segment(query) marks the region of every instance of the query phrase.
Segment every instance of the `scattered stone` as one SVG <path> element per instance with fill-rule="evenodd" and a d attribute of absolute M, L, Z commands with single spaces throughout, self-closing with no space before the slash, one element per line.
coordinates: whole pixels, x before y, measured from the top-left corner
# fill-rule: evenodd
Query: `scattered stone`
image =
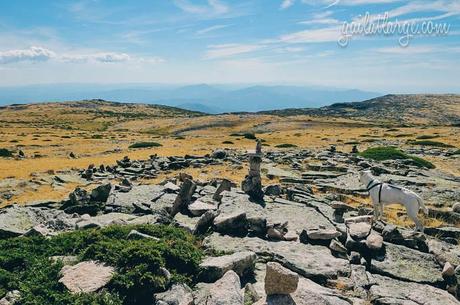
<path fill-rule="evenodd" d="M 295 292 L 297 288 L 298 284 L 299 278 L 298 274 L 287 269 L 282 266 L 278 263 L 274 262 L 268 262 L 267 264 L 265 280 L 265 291 L 267 295 L 282 294 L 289 294 Z"/>
<path fill-rule="evenodd" d="M 246 251 L 244 252 L 238 252 L 230 255 L 226 255 L 217 257 L 209 257 L 203 260 L 203 262 L 199 265 L 202 270 L 201 278 L 206 282 L 213 282 L 217 280 L 223 276 L 227 271 L 232 270 L 234 271 L 241 277 L 247 274 L 253 270 L 256 258 L 256 254 L 254 252 Z"/>
<path fill-rule="evenodd" d="M 361 240 L 365 238 L 370 234 L 372 226 L 372 218 L 371 218 L 367 216 L 357 216 L 359 217 L 348 218 L 344 221 L 348 229 L 348 234 L 355 240 Z"/>
<path fill-rule="evenodd" d="M 222 179 L 222 180 L 219 186 L 215 192 L 213 196 L 213 199 L 219 202 L 222 200 L 222 192 L 226 191 L 230 191 L 232 186 L 232 182 L 230 180 L 226 179 Z"/>
<path fill-rule="evenodd" d="M 355 264 L 356 265 L 361 263 L 361 255 L 360 253 L 355 251 L 351 251 L 350 255 L 349 256 L 349 260 L 351 264 Z"/>
<path fill-rule="evenodd" d="M 207 212 L 208 211 L 212 211 L 217 209 L 218 208 L 214 205 L 207 203 L 205 203 L 199 200 L 196 200 L 196 201 L 189 205 L 188 204 L 188 209 L 192 215 L 196 216 L 200 216 Z"/>
<path fill-rule="evenodd" d="M 212 284 L 197 284 L 197 292 L 195 292 L 195 305 L 243 305 L 244 301 L 243 290 L 241 289 L 241 285 L 240 280 L 237 274 L 233 271 L 228 271 L 223 277 L 216 282 Z"/>
<path fill-rule="evenodd" d="M 155 305 L 193 305 L 193 297 L 192 290 L 185 284 L 175 284 L 165 292 L 156 294 L 154 297 Z"/>
<path fill-rule="evenodd" d="M 221 214 L 215 218 L 213 223 L 215 228 L 215 231 L 218 232 L 230 235 L 245 235 L 247 232 L 248 226 L 246 214 L 245 212 L 237 212 L 232 214 Z"/>
<path fill-rule="evenodd" d="M 365 242 L 368 249 L 373 250 L 379 250 L 382 248 L 383 244 L 383 237 L 379 234 L 373 231 L 370 235 L 368 235 Z"/>
<path fill-rule="evenodd" d="M 20 291 L 16 290 L 14 290 L 6 293 L 6 295 L 1 299 L 0 300 L 0 305 L 15 305 L 20 300 L 21 296 L 21 295 Z"/>
<path fill-rule="evenodd" d="M 219 159 L 223 159 L 227 156 L 227 152 L 226 151 L 222 149 L 218 149 L 218 150 L 213 151 L 212 156 L 211 154 L 212 158 Z"/>
<path fill-rule="evenodd" d="M 460 213 L 460 202 L 455 202 L 457 203 L 454 203 L 452 207 L 452 211 L 456 213 Z"/>
<path fill-rule="evenodd" d="M 448 278 L 454 276 L 455 274 L 455 268 L 448 262 L 446 262 L 444 266 L 442 271 L 442 275 L 444 278 Z"/>
<path fill-rule="evenodd" d="M 107 285 L 114 275 L 114 268 L 92 261 L 85 261 L 72 266 L 64 266 L 61 272 L 62 276 L 59 282 L 63 284 L 69 290 L 73 293 L 86 293 L 95 292 Z"/>
<path fill-rule="evenodd" d="M 193 234 L 202 234 L 206 232 L 213 225 L 214 219 L 218 216 L 220 212 L 218 211 L 207 211 L 201 216 L 195 226 L 194 231 L 193 229 Z"/>
<path fill-rule="evenodd" d="M 173 216 L 179 212 L 179 211 L 187 206 L 191 200 L 191 198 L 196 188 L 196 184 L 190 179 L 185 179 L 185 180 L 181 186 L 179 192 L 173 205 L 173 207 L 171 211 L 171 215 Z"/>
<path fill-rule="evenodd" d="M 273 185 L 268 185 L 265 189 L 265 195 L 270 196 L 280 196 L 282 192 L 281 186 L 279 184 L 275 184 Z"/>
<path fill-rule="evenodd" d="M 90 196 L 91 200 L 101 202 L 106 202 L 109 196 L 112 186 L 110 183 L 108 183 L 99 186 L 92 190 Z"/>
<path fill-rule="evenodd" d="M 170 193 L 175 193 L 180 190 L 180 187 L 175 184 L 171 182 L 167 182 L 164 186 L 164 188 L 165 192 Z"/>

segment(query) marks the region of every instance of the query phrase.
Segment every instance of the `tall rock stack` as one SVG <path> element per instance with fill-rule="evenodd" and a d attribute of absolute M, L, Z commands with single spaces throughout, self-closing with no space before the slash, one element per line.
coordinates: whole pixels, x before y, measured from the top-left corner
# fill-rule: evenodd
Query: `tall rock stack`
<path fill-rule="evenodd" d="M 249 154 L 249 172 L 242 183 L 242 190 L 250 196 L 250 198 L 256 201 L 262 201 L 264 196 L 264 191 L 263 193 L 262 187 L 260 171 L 260 167 L 262 160 L 262 155 L 263 157 L 261 146 L 261 141 L 257 140 L 256 148 L 255 153 Z"/>

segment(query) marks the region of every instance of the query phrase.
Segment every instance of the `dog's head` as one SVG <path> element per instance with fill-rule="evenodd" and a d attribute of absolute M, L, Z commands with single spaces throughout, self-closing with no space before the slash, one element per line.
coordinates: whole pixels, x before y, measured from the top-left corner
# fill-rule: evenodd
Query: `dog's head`
<path fill-rule="evenodd" d="M 359 172 L 359 176 L 360 182 L 364 184 L 368 183 L 371 178 L 372 180 L 372 174 L 370 170 L 364 170 Z"/>

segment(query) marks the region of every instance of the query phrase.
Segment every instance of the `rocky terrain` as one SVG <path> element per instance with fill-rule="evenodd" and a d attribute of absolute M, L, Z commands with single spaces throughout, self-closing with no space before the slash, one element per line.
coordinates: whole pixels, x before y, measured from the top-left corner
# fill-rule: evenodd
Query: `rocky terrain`
<path fill-rule="evenodd" d="M 105 232 L 113 226 L 145 225 L 175 227 L 195 236 L 204 255 L 200 260 L 194 279 L 187 282 L 172 274 L 183 272 L 186 268 L 167 261 L 152 273 L 162 283 L 151 290 L 148 304 L 212 305 L 265 304 L 330 305 L 363 304 L 439 305 L 459 304 L 460 250 L 458 244 L 460 233 L 459 177 L 438 170 L 422 167 L 412 159 L 375 161 L 347 151 L 340 151 L 333 147 L 326 149 L 292 149 L 264 152 L 260 140 L 255 150 L 247 152 L 233 149 L 218 149 L 206 155 L 168 156 L 151 155 L 148 159 L 132 160 L 128 157 L 117 160 L 116 164 L 96 164 L 78 171 L 79 178 L 96 184 L 90 189 L 77 187 L 64 201 L 50 201 L 28 206 L 11 205 L 0 210 L 0 235 L 3 241 L 34 236 L 44 236 L 52 241 L 64 232 Z M 365 188 L 358 180 L 358 170 L 369 169 L 381 180 L 409 188 L 421 195 L 430 206 L 429 216 L 424 220 L 425 232 L 421 233 L 383 221 L 374 221 Z M 58 280 L 53 289 L 75 293 L 103 294 L 120 292 L 115 284 L 126 271 L 102 255 L 100 260 L 85 260 L 85 256 L 95 258 L 92 249 L 72 258 L 61 252 Z M 205 169 L 219 164 L 244 172 L 245 178 L 237 181 L 217 177 L 202 181 L 184 172 L 190 168 Z M 174 247 L 171 237 L 157 236 L 142 226 L 125 236 L 112 233 L 111 237 L 155 244 L 164 242 Z M 6 289 L 0 289 L 1 305 L 23 304 L 20 298 L 30 292 L 20 286 Z M 153 184 L 144 184 L 145 179 L 159 176 L 166 171 L 174 171 L 175 176 Z M 456 159 L 451 148 L 433 148 L 423 151 Z M 442 226 L 430 226 L 430 218 L 442 220 Z M 0 270 L 11 271 L 0 255 Z M 404 211 L 398 210 L 397 218 L 406 218 Z"/>

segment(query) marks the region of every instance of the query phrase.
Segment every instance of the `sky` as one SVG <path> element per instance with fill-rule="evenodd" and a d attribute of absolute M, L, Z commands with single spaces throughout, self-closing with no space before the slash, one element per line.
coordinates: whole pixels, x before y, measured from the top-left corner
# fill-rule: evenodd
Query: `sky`
<path fill-rule="evenodd" d="M 139 0 L 80 0 L 74 1 L 22 0 L 18 1 L 0 1 L 0 86 L 65 83 L 111 83 L 116 84 L 139 83 L 190 84 L 198 83 L 235 84 L 247 83 L 313 85 L 366 90 L 391 93 L 460 93 L 460 0 L 409 1 L 405 0 Z"/>

